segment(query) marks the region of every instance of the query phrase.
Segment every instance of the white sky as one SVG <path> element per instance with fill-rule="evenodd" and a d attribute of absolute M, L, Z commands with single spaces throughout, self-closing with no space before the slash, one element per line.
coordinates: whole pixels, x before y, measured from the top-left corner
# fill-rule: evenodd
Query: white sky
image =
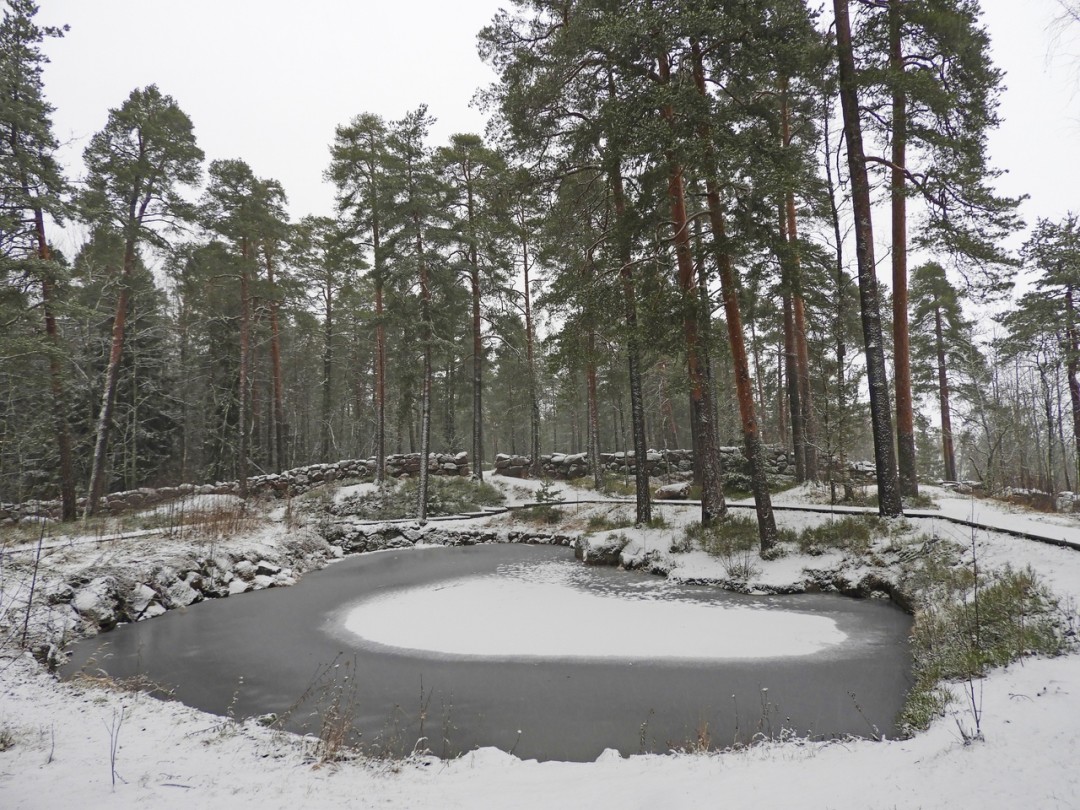
<path fill-rule="evenodd" d="M 468 105 L 476 89 L 490 82 L 491 74 L 477 57 L 475 35 L 508 0 L 396 0 L 392 3 L 369 0 L 182 0 L 41 0 L 40 23 L 71 25 L 67 37 L 47 43 L 46 94 L 55 108 L 54 127 L 74 179 L 81 173 L 81 153 L 91 135 L 104 125 L 109 108 L 120 106 L 132 89 L 154 83 L 177 100 L 193 121 L 207 159 L 240 157 L 259 175 L 283 182 L 293 216 L 331 212 L 332 188 L 321 180 L 335 126 L 364 111 L 395 119 L 424 102 L 437 120 L 433 134 L 436 144 L 455 132 L 484 130 L 483 116 Z M 1056 10 L 1055 0 L 983 0 L 984 19 L 992 35 L 997 65 L 1008 72 L 1001 111 L 1006 123 L 990 140 L 995 165 L 1010 171 L 1000 187 L 1004 193 L 1032 195 L 1022 212 L 1030 224 L 1037 215 L 1056 218 L 1079 206 L 1080 164 L 1075 152 L 1080 140 L 1080 47 L 1076 36 L 1054 48 L 1050 24 Z"/>

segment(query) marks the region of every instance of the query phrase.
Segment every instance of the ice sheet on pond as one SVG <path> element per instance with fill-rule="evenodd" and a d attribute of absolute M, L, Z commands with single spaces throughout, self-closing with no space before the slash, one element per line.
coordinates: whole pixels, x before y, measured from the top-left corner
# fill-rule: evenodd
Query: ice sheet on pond
<path fill-rule="evenodd" d="M 602 582 L 585 585 L 589 570 L 569 564 L 552 563 L 529 567 L 507 566 L 492 574 L 455 579 L 421 587 L 400 589 L 354 604 L 344 617 L 345 630 L 368 641 L 391 647 L 462 656 L 501 657 L 592 657 L 638 659 L 693 659 L 712 660 L 808 656 L 843 642 L 847 637 L 832 618 L 753 603 L 744 605 L 684 598 L 678 590 L 661 581 L 642 577 L 633 588 L 604 589 Z"/>

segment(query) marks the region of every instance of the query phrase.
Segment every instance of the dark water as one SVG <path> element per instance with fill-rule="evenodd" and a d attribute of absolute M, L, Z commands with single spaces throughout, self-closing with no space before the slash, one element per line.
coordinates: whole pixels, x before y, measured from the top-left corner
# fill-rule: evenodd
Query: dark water
<path fill-rule="evenodd" d="M 432 753 L 449 757 L 479 746 L 495 746 L 527 758 L 588 761 L 610 747 L 627 754 L 691 745 L 705 734 L 714 747 L 748 741 L 755 733 L 779 734 L 784 727 L 815 736 L 891 734 L 910 679 L 909 617 L 887 603 L 821 595 L 747 597 L 706 587 L 676 586 L 656 577 L 604 568 L 575 569 L 574 581 L 610 593 L 658 589 L 656 597 L 730 602 L 829 616 L 848 637 L 846 642 L 810 656 L 723 661 L 650 661 L 600 658 L 508 659 L 450 656 L 371 645 L 342 631 L 343 609 L 359 599 L 528 563 L 573 562 L 569 549 L 538 546 L 495 545 L 398 551 L 356 556 L 305 576 L 297 585 L 205 602 L 77 643 L 63 674 L 100 669 L 118 678 L 140 675 L 170 689 L 179 701 L 218 714 L 239 717 L 277 713 L 285 729 L 319 734 L 321 718 L 333 709 L 352 720 L 362 743 L 377 751 L 408 752 L 421 736 Z M 432 615 L 431 622 L 469 622 L 470 615 Z"/>

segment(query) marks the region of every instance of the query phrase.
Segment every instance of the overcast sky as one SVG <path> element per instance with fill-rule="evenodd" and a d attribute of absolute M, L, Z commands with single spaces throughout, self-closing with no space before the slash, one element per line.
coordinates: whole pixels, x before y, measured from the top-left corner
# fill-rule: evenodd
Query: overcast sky
<path fill-rule="evenodd" d="M 507 0 L 305 0 L 40 0 L 39 22 L 71 26 L 65 38 L 47 42 L 46 95 L 55 108 L 54 128 L 73 179 L 81 176 L 81 153 L 91 135 L 103 127 L 109 108 L 118 107 L 133 89 L 155 83 L 189 114 L 207 159 L 243 158 L 259 176 L 278 179 L 285 186 L 293 216 L 331 213 L 333 189 L 321 180 L 335 126 L 364 111 L 395 119 L 424 102 L 437 120 L 433 141 L 444 142 L 453 132 L 483 132 L 483 116 L 469 105 L 475 91 L 493 78 L 476 54 L 476 33 Z M 1030 223 L 1038 216 L 1055 218 L 1080 207 L 1080 73 L 1076 35 L 1054 46 L 1050 25 L 1056 10 L 1055 0 L 983 0 L 984 20 L 992 36 L 996 63 L 1007 72 L 1002 127 L 990 140 L 995 165 L 1010 170 L 1000 187 L 1004 193 L 1032 195 L 1023 212 Z"/>

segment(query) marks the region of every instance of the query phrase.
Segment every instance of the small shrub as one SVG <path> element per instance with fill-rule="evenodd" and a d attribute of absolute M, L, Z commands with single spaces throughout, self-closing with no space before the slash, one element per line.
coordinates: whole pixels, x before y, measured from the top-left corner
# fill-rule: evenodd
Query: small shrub
<path fill-rule="evenodd" d="M 552 479 L 548 478 L 544 478 L 540 486 L 535 493 L 534 500 L 538 503 L 544 504 L 551 503 L 558 503 L 564 500 L 556 488 Z"/>
<path fill-rule="evenodd" d="M 970 680 L 982 677 L 988 669 L 1006 664 L 1031 654 L 1056 655 L 1064 652 L 1065 642 L 1059 629 L 1061 613 L 1057 601 L 1030 568 L 1018 571 L 1008 567 L 983 579 L 980 574 L 977 593 L 975 577 L 971 570 L 952 568 L 942 572 L 938 562 L 931 562 L 931 570 L 942 574 L 923 590 L 911 637 L 914 683 L 901 715 L 901 727 L 909 731 L 925 728 L 936 713 L 940 714 L 947 704 L 948 690 L 941 687 L 943 681 Z"/>
<path fill-rule="evenodd" d="M 551 525 L 559 523 L 563 519 L 564 515 L 562 510 L 548 503 L 540 503 L 517 511 L 516 515 L 528 522 L 541 525 Z"/>
<path fill-rule="evenodd" d="M 602 492 L 609 495 L 624 497 L 632 497 L 636 495 L 636 481 L 635 476 L 614 474 L 605 474 L 603 481 Z"/>
<path fill-rule="evenodd" d="M 0 752 L 8 751 L 14 747 L 16 742 L 14 732 L 10 727 L 6 726 L 0 726 Z"/>
<path fill-rule="evenodd" d="M 647 527 L 651 529 L 657 529 L 668 528 L 669 524 L 666 518 L 661 514 L 654 514 L 647 524 Z"/>
<path fill-rule="evenodd" d="M 586 532 L 599 532 L 608 531 L 625 528 L 632 526 L 632 522 L 628 520 L 622 520 L 614 521 L 605 515 L 593 515 L 588 518 L 586 526 Z"/>
<path fill-rule="evenodd" d="M 915 509 L 935 509 L 936 505 L 933 499 L 928 495 L 920 493 L 913 496 L 903 496 L 902 500 L 904 508 Z"/>
<path fill-rule="evenodd" d="M 848 515 L 843 517 L 831 520 L 818 526 L 808 527 L 797 535 L 796 543 L 800 551 L 805 554 L 816 555 L 822 554 L 828 549 L 838 549 L 864 555 L 870 551 L 874 534 L 882 530 L 881 520 L 875 516 Z"/>
<path fill-rule="evenodd" d="M 708 527 L 696 524 L 687 528 L 686 536 L 690 543 L 698 542 L 707 553 L 719 559 L 728 577 L 734 581 L 747 582 L 760 573 L 760 569 L 756 564 L 759 541 L 758 529 L 756 521 L 744 516 L 730 515 L 724 519 Z"/>
<path fill-rule="evenodd" d="M 635 525 L 632 518 L 624 517 L 614 520 L 605 515 L 594 515 L 587 520 L 586 531 L 591 532 L 609 531 L 619 529 L 629 528 Z M 646 528 L 653 529 L 659 529 L 668 528 L 669 524 L 662 515 L 654 515 L 646 524 Z"/>
<path fill-rule="evenodd" d="M 725 471 L 723 475 L 723 483 L 725 494 L 728 498 L 736 499 L 750 495 L 752 492 L 752 480 L 749 474 L 734 471 Z"/>
<path fill-rule="evenodd" d="M 332 511 L 337 514 L 346 514 L 372 520 L 383 520 L 416 517 L 418 509 L 419 479 L 407 479 L 399 484 L 390 483 L 382 490 L 351 496 L 333 507 Z M 479 482 L 461 477 L 446 478 L 433 476 L 429 481 L 428 496 L 428 516 L 460 514 L 466 512 L 478 511 L 481 507 L 499 505 L 506 499 L 497 488 L 486 482 Z"/>

